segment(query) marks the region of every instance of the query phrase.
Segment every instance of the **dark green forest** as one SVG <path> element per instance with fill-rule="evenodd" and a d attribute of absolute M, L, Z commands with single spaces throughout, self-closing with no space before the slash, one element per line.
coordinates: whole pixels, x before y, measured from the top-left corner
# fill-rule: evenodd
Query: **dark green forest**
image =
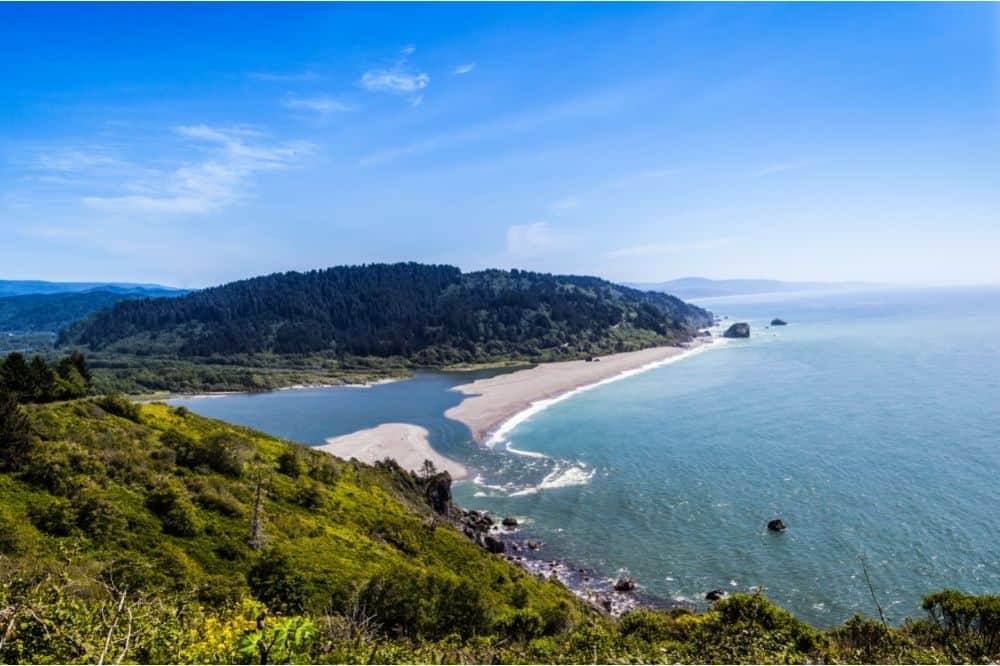
<path fill-rule="evenodd" d="M 112 306 L 121 301 L 137 297 L 133 294 L 107 291 L 89 291 L 77 293 L 34 294 L 4 297 L 0 298 L 0 331 L 25 332 L 55 332 L 98 311 Z"/>
<path fill-rule="evenodd" d="M 531 359 L 548 352 L 558 357 L 618 351 L 687 340 L 695 328 L 710 324 L 710 313 L 665 294 L 639 291 L 596 278 L 494 270 L 465 273 L 452 266 L 403 263 L 338 267 L 304 273 L 290 272 L 239 281 L 172 299 L 152 299 L 122 302 L 62 331 L 59 345 L 83 345 L 95 351 L 142 355 L 167 355 L 183 358 L 262 354 L 297 355 L 323 353 L 342 359 L 352 357 L 399 357 L 420 365 L 435 366 L 512 358 Z"/>

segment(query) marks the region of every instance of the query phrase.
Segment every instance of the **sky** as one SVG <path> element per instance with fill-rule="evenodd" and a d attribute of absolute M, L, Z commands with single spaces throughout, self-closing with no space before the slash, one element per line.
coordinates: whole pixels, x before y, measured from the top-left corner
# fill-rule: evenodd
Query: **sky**
<path fill-rule="evenodd" d="M 195 288 L 277 271 L 388 261 L 447 263 L 469 270 L 496 267 L 597 275 L 617 281 L 661 281 L 683 276 L 909 283 L 1000 283 L 1000 4 L 448 4 L 0 5 L 0 279 L 138 281 Z"/>

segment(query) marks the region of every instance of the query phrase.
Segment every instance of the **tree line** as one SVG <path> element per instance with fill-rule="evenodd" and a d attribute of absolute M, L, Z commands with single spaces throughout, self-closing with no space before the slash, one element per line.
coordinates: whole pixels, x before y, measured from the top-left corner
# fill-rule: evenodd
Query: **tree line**
<path fill-rule="evenodd" d="M 92 376 L 85 357 L 80 351 L 76 350 L 52 365 L 39 355 L 34 356 L 30 361 L 21 353 L 15 352 L 0 360 L 0 394 L 7 394 L 22 403 L 41 403 L 78 398 L 90 393 L 92 386 Z"/>
<path fill-rule="evenodd" d="M 463 274 L 456 266 L 403 263 L 337 267 L 304 273 L 290 272 L 249 279 L 207 289 L 180 298 L 125 301 L 61 332 L 58 344 L 86 345 L 95 350 L 120 347 L 135 353 L 161 351 L 185 357 L 258 353 L 299 354 L 331 352 L 339 356 L 399 356 L 432 363 L 455 350 L 467 358 L 538 354 L 539 350 L 569 348 L 584 350 L 593 345 L 607 351 L 614 340 L 642 336 L 662 342 L 685 339 L 693 328 L 709 324 L 711 314 L 666 294 L 635 290 L 592 277 L 560 276 L 532 272 L 489 270 Z"/>

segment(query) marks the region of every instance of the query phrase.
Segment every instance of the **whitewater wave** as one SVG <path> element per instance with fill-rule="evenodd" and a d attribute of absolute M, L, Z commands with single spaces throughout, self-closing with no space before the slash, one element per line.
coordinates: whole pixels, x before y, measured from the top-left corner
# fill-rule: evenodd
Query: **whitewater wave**
<path fill-rule="evenodd" d="M 596 473 L 595 469 L 589 469 L 581 463 L 564 468 L 558 467 L 544 477 L 540 484 L 511 493 L 510 496 L 521 496 L 535 494 L 543 490 L 573 486 L 588 485 Z"/>

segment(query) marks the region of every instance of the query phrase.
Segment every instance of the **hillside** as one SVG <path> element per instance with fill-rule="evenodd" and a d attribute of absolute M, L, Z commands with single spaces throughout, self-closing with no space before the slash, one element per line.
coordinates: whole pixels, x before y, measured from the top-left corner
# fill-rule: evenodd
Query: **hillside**
<path fill-rule="evenodd" d="M 1000 656 L 1000 597 L 968 597 L 952 591 L 930 596 L 924 605 L 931 617 L 894 629 L 858 616 L 837 629 L 820 633 L 757 595 L 730 597 L 706 612 L 638 610 L 616 622 L 585 605 L 555 582 L 539 580 L 474 544 L 456 529 L 464 513 L 448 503 L 445 476 L 417 477 L 388 462 L 373 468 L 160 404 L 138 407 L 116 396 L 51 405 L 18 407 L 0 394 L 0 663 L 73 663 L 593 663 L 985 662 Z"/>
<path fill-rule="evenodd" d="M 428 367 L 515 360 L 540 361 L 627 350 L 688 340 L 695 328 L 710 324 L 710 313 L 671 296 L 621 287 L 597 278 L 498 270 L 464 273 L 455 267 L 406 264 L 339 267 L 305 273 L 290 272 L 243 280 L 172 299 L 124 301 L 62 331 L 58 344 L 85 347 L 104 354 L 198 360 L 243 357 L 316 355 L 339 361 L 358 358 L 397 359 L 409 364 Z"/>
<path fill-rule="evenodd" d="M 0 280 L 0 297 L 41 294 L 78 293 L 96 291 L 127 294 L 135 298 L 177 295 L 187 291 L 155 284 L 119 283 L 85 282 L 53 282 L 37 280 Z"/>
<path fill-rule="evenodd" d="M 101 290 L 44 294 L 34 294 L 0 297 L 0 332 L 47 332 L 54 333 L 75 322 L 83 319 L 100 310 L 108 308 L 124 300 L 139 298 L 153 297 L 144 292 Z M 167 292 L 160 294 L 157 295 L 177 295 L 185 292 Z"/>

